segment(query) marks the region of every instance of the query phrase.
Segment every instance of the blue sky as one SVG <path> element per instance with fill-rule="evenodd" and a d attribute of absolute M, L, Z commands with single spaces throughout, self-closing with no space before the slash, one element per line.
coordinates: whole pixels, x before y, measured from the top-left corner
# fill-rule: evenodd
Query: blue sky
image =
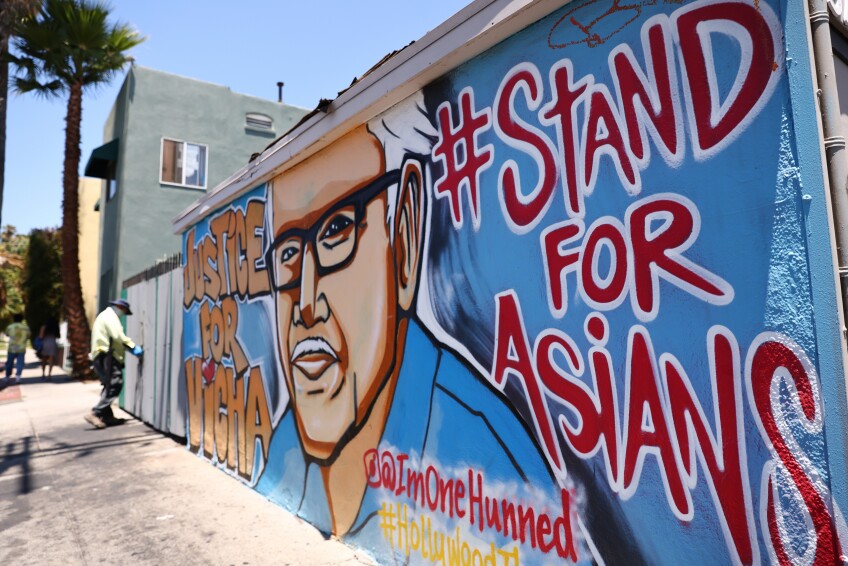
<path fill-rule="evenodd" d="M 285 81 L 284 98 L 287 103 L 312 108 L 320 98 L 332 98 L 386 54 L 416 40 L 464 7 L 471 0 L 430 0 L 426 3 L 397 0 L 326 0 L 322 2 L 295 2 L 288 0 L 111 0 L 113 18 L 130 24 L 147 37 L 147 41 L 132 51 L 137 64 L 213 83 L 225 85 L 238 92 L 276 100 L 276 81 Z M 2 223 L 16 226 L 19 232 L 61 225 L 61 185 L 64 148 L 65 97 L 51 100 L 13 93 L 9 95 L 5 186 Z M 121 74 L 110 85 L 85 93 L 83 104 L 81 171 L 92 149 L 103 143 L 103 126 L 125 75 Z"/>

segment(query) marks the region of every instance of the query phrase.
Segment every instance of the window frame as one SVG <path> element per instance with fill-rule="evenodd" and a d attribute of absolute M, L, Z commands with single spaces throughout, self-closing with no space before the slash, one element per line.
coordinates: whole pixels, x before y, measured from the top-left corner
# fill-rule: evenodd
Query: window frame
<path fill-rule="evenodd" d="M 208 183 L 209 148 L 207 144 L 163 136 L 160 139 L 160 146 L 159 181 L 161 185 L 177 187 L 201 191 L 206 191 Z M 188 144 L 204 148 L 205 153 L 203 177 L 204 183 L 202 186 L 179 183 L 164 180 L 163 175 L 164 145 L 165 141 L 183 144 L 183 155 L 185 155 L 185 145 Z M 182 172 L 183 182 L 186 176 L 184 164 L 183 163 Z"/>

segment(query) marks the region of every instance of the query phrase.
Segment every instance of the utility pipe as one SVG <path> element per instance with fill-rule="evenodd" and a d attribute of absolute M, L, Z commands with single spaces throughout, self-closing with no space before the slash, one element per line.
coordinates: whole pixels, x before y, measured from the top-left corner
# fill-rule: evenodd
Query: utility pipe
<path fill-rule="evenodd" d="M 831 380 L 838 398 L 825 401 L 838 405 L 835 414 L 839 415 L 826 434 L 832 476 L 831 495 L 834 499 L 833 506 L 845 508 L 846 502 L 845 469 L 848 465 L 848 438 L 845 434 L 846 412 L 848 408 L 848 385 L 846 372 L 848 356 L 846 345 L 845 310 L 848 305 L 848 156 L 845 139 L 841 132 L 840 112 L 831 40 L 827 0 L 808 0 L 808 4 L 814 63 L 817 82 L 817 96 L 820 112 L 835 235 L 838 275 L 841 293 L 841 308 L 838 313 L 838 319 L 841 326 L 841 338 L 842 376 L 832 376 Z M 834 415 L 832 409 L 829 414 Z"/>
<path fill-rule="evenodd" d="M 829 14 L 826 0 L 808 0 L 809 15 L 812 39 L 814 63 L 818 87 L 817 94 L 820 111 L 824 141 L 824 145 L 833 215 L 839 278 L 842 298 L 842 309 L 840 320 L 842 327 L 842 339 L 843 371 L 845 367 L 848 333 L 845 326 L 846 315 L 845 308 L 848 303 L 848 153 L 846 153 L 846 140 L 842 134 L 840 122 L 840 111 L 832 48 L 830 36 Z M 843 398 L 842 403 L 848 402 L 848 398 Z"/>

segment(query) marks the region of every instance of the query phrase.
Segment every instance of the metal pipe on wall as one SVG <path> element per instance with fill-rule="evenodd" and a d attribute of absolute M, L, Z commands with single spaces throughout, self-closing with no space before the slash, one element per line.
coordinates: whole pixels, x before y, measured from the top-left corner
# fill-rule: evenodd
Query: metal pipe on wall
<path fill-rule="evenodd" d="M 832 211 L 837 265 L 842 307 L 840 311 L 842 368 L 846 373 L 848 354 L 846 346 L 846 308 L 848 304 L 848 156 L 845 137 L 841 134 L 840 111 L 831 38 L 827 0 L 808 0 L 809 16 L 814 64 L 818 89 L 816 93 L 819 105 Z M 841 379 L 834 375 L 832 382 L 840 399 L 828 400 L 836 402 L 839 416 L 835 422 L 836 430 L 827 435 L 829 443 L 835 441 L 836 447 L 832 443 L 828 448 L 831 470 L 836 472 L 837 484 L 831 486 L 834 506 L 845 505 L 846 493 L 844 470 L 848 462 L 848 436 L 844 435 L 844 425 L 848 408 L 848 375 L 843 375 Z"/>
<path fill-rule="evenodd" d="M 840 111 L 830 33 L 829 16 L 826 0 L 808 0 L 809 14 L 816 76 L 818 87 L 817 95 L 821 116 L 824 144 L 833 214 L 839 279 L 842 298 L 842 338 L 843 360 L 846 356 L 846 339 L 848 335 L 845 324 L 846 316 L 845 309 L 848 304 L 848 153 L 846 153 L 846 142 L 840 127 Z"/>

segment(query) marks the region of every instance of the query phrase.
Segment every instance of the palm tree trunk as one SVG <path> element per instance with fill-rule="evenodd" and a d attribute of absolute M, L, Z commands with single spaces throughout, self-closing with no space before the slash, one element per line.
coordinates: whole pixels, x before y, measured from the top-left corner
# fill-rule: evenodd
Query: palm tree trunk
<path fill-rule="evenodd" d="M 5 169 L 6 139 L 8 86 L 9 62 L 0 59 L 0 226 L 2 226 L 2 215 Z M 4 34 L 0 39 L 0 54 L 6 54 L 8 50 L 9 36 Z"/>
<path fill-rule="evenodd" d="M 79 179 L 78 174 L 80 159 L 80 134 L 82 107 L 82 84 L 71 84 L 67 108 L 66 123 L 65 153 L 63 179 L 62 274 L 65 316 L 68 324 L 68 335 L 73 368 L 73 376 L 78 378 L 91 377 L 91 372 L 88 357 L 90 338 L 90 329 L 84 310 L 79 269 L 79 228 L 78 224 L 79 198 Z"/>

